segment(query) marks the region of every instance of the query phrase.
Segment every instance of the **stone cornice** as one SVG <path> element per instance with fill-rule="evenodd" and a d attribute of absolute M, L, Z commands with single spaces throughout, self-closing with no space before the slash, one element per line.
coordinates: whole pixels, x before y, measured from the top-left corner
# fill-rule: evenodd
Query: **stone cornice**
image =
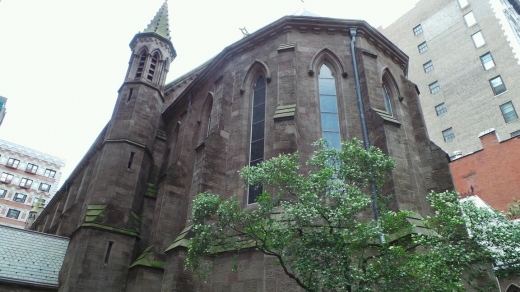
<path fill-rule="evenodd" d="M 118 94 L 120 92 L 123 87 L 127 84 L 134 84 L 143 85 L 148 87 L 156 91 L 161 99 L 161 100 L 164 104 L 165 101 L 163 92 L 161 92 L 161 90 L 154 86 L 146 82 L 131 80 L 127 80 L 129 81 L 125 81 L 118 90 Z"/>
<path fill-rule="evenodd" d="M 127 139 L 106 139 L 103 143 L 103 145 L 110 143 L 123 143 L 127 144 L 140 148 L 142 148 L 147 155 L 151 157 L 153 157 L 152 151 L 145 146 L 147 145 L 144 145 L 135 141 Z"/>
<path fill-rule="evenodd" d="M 129 45 L 132 51 L 137 43 L 137 42 L 141 41 L 150 42 L 155 40 L 160 46 L 167 48 L 171 59 L 171 62 L 177 56 L 176 52 L 171 41 L 155 33 L 151 32 L 146 32 L 144 33 L 139 33 L 134 36 Z"/>
<path fill-rule="evenodd" d="M 210 61 L 204 69 L 200 72 L 192 83 L 188 85 L 184 91 L 163 113 L 163 115 L 168 114 L 178 104 L 184 101 L 193 90 L 198 87 L 200 83 L 207 79 L 213 70 L 220 67 L 225 62 L 234 57 L 261 45 L 268 41 L 277 37 L 282 34 L 295 32 L 319 34 L 340 34 L 346 37 L 350 38 L 350 28 L 356 28 L 359 36 L 365 39 L 404 70 L 406 72 L 408 65 L 408 56 L 389 40 L 380 32 L 371 26 L 365 21 L 303 16 L 286 16 L 268 25 L 227 47 L 219 54 Z"/>

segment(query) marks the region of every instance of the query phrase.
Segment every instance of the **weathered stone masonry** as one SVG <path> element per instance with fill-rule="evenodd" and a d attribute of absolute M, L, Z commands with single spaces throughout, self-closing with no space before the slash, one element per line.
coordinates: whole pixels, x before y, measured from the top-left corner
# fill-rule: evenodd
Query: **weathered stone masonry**
<path fill-rule="evenodd" d="M 397 166 L 385 188 L 385 194 L 391 197 L 394 208 L 411 210 L 426 216 L 431 212 L 425 198 L 429 190 L 453 189 L 447 161 L 442 151 L 429 140 L 419 106 L 416 87 L 403 73 L 408 65 L 408 57 L 376 30 L 363 21 L 297 16 L 286 16 L 226 48 L 213 59 L 169 84 L 164 85 L 164 79 L 175 53 L 167 32 L 166 9 L 164 5 L 144 35 L 138 33 L 131 44 L 132 57 L 127 75 L 120 91 L 112 119 L 56 197 L 36 221 L 32 228 L 70 237 L 71 241 L 61 275 L 61 291 L 121 291 L 300 291 L 270 258 L 254 250 L 242 251 L 238 259 L 240 270 L 232 272 L 230 254 L 215 259 L 215 268 L 207 282 L 198 281 L 183 269 L 189 232 L 191 203 L 196 194 L 209 190 L 225 198 L 235 194 L 246 208 L 248 193 L 237 171 L 249 164 L 252 99 L 254 87 L 260 75 L 266 82 L 264 159 L 298 150 L 303 160 L 315 151 L 311 144 L 322 137 L 318 91 L 318 77 L 323 63 L 333 72 L 337 95 L 341 139 L 362 138 L 350 47 L 350 28 L 357 28 L 356 56 L 371 143 L 395 158 Z M 146 75 L 136 77 L 141 61 L 142 49 L 149 53 L 142 66 L 145 73 L 150 68 L 156 51 L 161 55 L 151 82 Z M 390 90 L 391 115 L 385 105 L 382 88 L 383 82 Z"/>

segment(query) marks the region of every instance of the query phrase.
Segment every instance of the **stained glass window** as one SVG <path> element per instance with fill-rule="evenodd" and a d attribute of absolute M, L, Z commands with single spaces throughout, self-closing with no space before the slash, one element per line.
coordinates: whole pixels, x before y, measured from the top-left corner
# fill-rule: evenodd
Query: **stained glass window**
<path fill-rule="evenodd" d="M 330 147 L 334 149 L 341 149 L 341 139 L 339 125 L 338 106 L 336 92 L 335 80 L 329 67 L 325 64 L 321 66 L 318 80 L 319 86 L 320 114 L 321 120 L 322 138 L 330 143 Z"/>
<path fill-rule="evenodd" d="M 388 91 L 388 90 L 385 84 L 383 84 L 383 93 L 385 104 L 385 108 L 387 112 L 391 115 L 393 115 L 390 99 L 390 97 Z"/>
<path fill-rule="evenodd" d="M 253 103 L 251 128 L 250 157 L 249 165 L 254 166 L 263 161 L 264 157 L 264 146 L 265 124 L 265 101 L 266 89 L 264 77 L 259 76 L 254 89 L 253 98 Z M 263 186 L 250 186 L 248 193 L 248 204 L 254 203 L 256 198 L 263 192 Z"/>

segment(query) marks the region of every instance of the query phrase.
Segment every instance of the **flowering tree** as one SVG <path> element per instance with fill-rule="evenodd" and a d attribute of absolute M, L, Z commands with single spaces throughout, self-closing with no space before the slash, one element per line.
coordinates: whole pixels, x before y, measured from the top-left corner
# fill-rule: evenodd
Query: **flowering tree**
<path fill-rule="evenodd" d="M 407 211 L 393 211 L 382 207 L 378 221 L 373 220 L 371 214 L 371 197 L 365 193 L 371 184 L 379 192 L 388 174 L 394 167 L 393 160 L 374 147 L 365 152 L 358 140 L 343 142 L 342 150 L 329 149 L 323 140 L 316 143 L 317 150 L 307 163 L 308 171 L 304 171 L 297 153 L 277 156 L 254 167 L 245 167 L 240 173 L 250 186 L 263 186 L 264 192 L 257 199 L 257 206 L 253 209 L 244 209 L 234 196 L 226 201 L 216 195 L 207 193 L 199 194 L 193 204 L 192 229 L 194 236 L 191 241 L 186 266 L 194 271 L 200 271 L 202 266 L 211 262 L 211 257 L 223 252 L 235 252 L 243 249 L 254 248 L 267 255 L 273 256 L 288 277 L 294 280 L 296 284 L 308 291 L 462 291 L 471 285 L 488 292 L 490 261 L 493 252 L 482 247 L 481 231 L 475 232 L 469 238 L 465 228 L 466 218 L 477 218 L 468 212 L 462 217 L 457 193 L 451 192 L 428 195 L 436 212 L 434 217 L 423 220 L 420 230 L 410 223 L 410 218 L 417 215 Z"/>

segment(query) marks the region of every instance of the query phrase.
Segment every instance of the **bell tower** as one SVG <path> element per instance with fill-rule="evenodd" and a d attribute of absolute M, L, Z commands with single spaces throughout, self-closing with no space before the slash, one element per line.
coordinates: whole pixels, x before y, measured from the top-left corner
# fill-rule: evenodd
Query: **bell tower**
<path fill-rule="evenodd" d="M 176 56 L 175 50 L 170 40 L 167 2 L 165 1 L 151 22 L 144 31 L 135 35 L 130 44 L 132 51 L 132 55 L 130 59 L 129 66 L 125 79 L 125 83 L 139 82 L 156 88 L 163 92 L 166 77 L 170 64 Z"/>
<path fill-rule="evenodd" d="M 60 275 L 60 291 L 126 291 L 130 267 L 138 251 L 138 243 L 141 237 L 141 227 L 144 199 L 149 172 L 153 164 L 152 154 L 157 130 L 159 126 L 164 99 L 164 86 L 170 63 L 177 55 L 170 40 L 167 3 L 165 1 L 151 22 L 144 31 L 136 34 L 130 43 L 132 52 L 127 72 L 123 83 L 118 92 L 118 98 L 110 121 L 101 137 L 102 141 L 89 160 L 89 166 L 92 170 L 81 212 L 79 225 L 72 234 L 68 252 L 65 260 L 67 268 Z"/>

